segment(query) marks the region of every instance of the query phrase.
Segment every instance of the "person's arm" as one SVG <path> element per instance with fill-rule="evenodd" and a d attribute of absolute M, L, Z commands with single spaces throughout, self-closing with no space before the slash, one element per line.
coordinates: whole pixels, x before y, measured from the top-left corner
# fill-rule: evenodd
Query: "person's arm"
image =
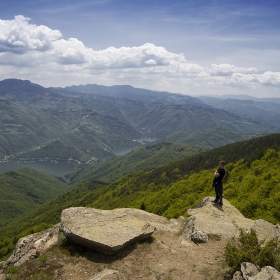
<path fill-rule="evenodd" d="M 217 178 L 221 175 L 216 171 L 214 173 L 214 177 Z"/>

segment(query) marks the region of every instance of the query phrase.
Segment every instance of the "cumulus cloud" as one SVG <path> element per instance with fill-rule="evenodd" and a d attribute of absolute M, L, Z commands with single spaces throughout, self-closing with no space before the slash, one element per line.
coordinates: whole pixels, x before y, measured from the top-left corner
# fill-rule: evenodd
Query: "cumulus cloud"
<path fill-rule="evenodd" d="M 154 66 L 166 66 L 170 65 L 174 63 L 186 62 L 184 56 L 181 54 L 175 54 L 167 51 L 165 48 L 156 46 L 153 44 L 148 43 L 138 47 L 123 47 L 119 48 L 111 47 L 101 51 L 96 51 L 88 52 L 88 56 L 90 67 L 95 68 L 138 68 Z"/>
<path fill-rule="evenodd" d="M 23 53 L 30 50 L 46 50 L 52 47 L 52 41 L 59 39 L 62 36 L 60 31 L 56 30 L 52 30 L 45 26 L 37 26 L 29 23 L 30 19 L 21 15 L 17 15 L 13 20 L 0 20 L 0 52 L 6 52 Z"/>
<path fill-rule="evenodd" d="M 230 76 L 235 73 L 248 73 L 257 72 L 257 69 L 253 68 L 239 68 L 229 64 L 222 64 L 218 65 L 216 64 L 212 64 L 209 70 L 210 75 L 215 76 Z"/>
<path fill-rule="evenodd" d="M 273 72 L 269 71 L 262 74 L 256 76 L 256 77 L 258 81 L 259 82 L 264 85 L 273 86 L 280 86 L 280 72 Z"/>
<path fill-rule="evenodd" d="M 201 91 L 219 87 L 253 89 L 264 87 L 279 89 L 280 85 L 280 72 L 274 72 L 268 71 L 260 74 L 254 67 L 240 67 L 227 63 L 204 66 L 194 63 L 189 63 L 184 54 L 173 53 L 160 46 L 148 43 L 141 46 L 116 48 L 112 46 L 103 50 L 95 50 L 86 46 L 82 42 L 75 38 L 64 39 L 60 31 L 51 29 L 46 26 L 31 24 L 30 19 L 20 15 L 11 20 L 0 20 L 0 68 L 7 73 L 21 73 L 17 78 L 33 79 L 27 76 L 36 77 L 41 80 L 47 79 L 51 81 L 63 81 L 63 86 L 69 79 L 68 85 L 72 83 L 91 83 L 93 77 L 95 82 L 103 84 L 131 84 L 135 86 L 149 87 L 155 89 L 172 91 L 177 90 L 186 93 L 186 89 L 201 89 Z M 13 71 L 14 66 L 17 72 Z M 2 76 L 2 78 L 10 78 Z"/>
<path fill-rule="evenodd" d="M 62 39 L 54 42 L 53 43 L 53 49 L 51 54 L 56 61 L 60 64 L 79 64 L 87 62 L 87 53 L 90 52 L 90 49 L 87 49 L 82 42 L 74 38 L 70 38 L 68 41 Z"/>

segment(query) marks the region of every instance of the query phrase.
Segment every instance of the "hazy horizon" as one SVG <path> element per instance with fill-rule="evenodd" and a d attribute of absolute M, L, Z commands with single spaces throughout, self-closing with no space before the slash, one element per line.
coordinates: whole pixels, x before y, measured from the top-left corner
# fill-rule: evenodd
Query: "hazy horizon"
<path fill-rule="evenodd" d="M 234 0 L 162 1 L 140 1 L 134 2 L 121 0 L 69 1 L 65 2 L 49 1 L 19 1 L 12 0 L 1 3 L 0 18 L 0 80 L 11 78 L 26 79 L 46 87 L 62 87 L 81 84 L 120 85 L 131 85 L 139 88 L 185 94 L 193 96 L 210 95 L 248 95 L 254 97 L 280 97 L 280 2 L 276 0 L 246 1 Z"/>

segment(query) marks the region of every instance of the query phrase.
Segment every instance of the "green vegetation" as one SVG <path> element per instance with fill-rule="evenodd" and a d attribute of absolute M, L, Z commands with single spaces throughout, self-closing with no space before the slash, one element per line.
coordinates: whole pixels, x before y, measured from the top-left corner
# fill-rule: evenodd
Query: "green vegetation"
<path fill-rule="evenodd" d="M 279 99 L 275 99 L 271 98 L 266 100 L 265 98 L 255 98 L 255 100 L 248 100 L 253 98 L 248 96 L 247 100 L 240 100 L 236 98 L 226 98 L 204 97 L 200 97 L 200 100 L 209 105 L 219 109 L 224 109 L 228 111 L 247 118 L 269 122 L 271 126 L 275 126 L 279 128 L 280 121 L 279 106 Z"/>
<path fill-rule="evenodd" d="M 248 137 L 275 132 L 279 129 L 279 117 L 278 110 L 271 110 L 269 122 L 264 119 L 256 121 L 225 110 L 226 106 L 219 109 L 207 105 L 197 98 L 163 92 L 157 92 L 125 86 L 105 87 L 93 85 L 80 86 L 62 89 L 48 89 L 30 82 L 13 79 L 0 81 L 0 97 L 6 100 L 0 100 L 0 160 L 9 154 L 18 157 L 32 158 L 71 159 L 84 163 L 113 155 L 113 150 L 119 148 L 134 147 L 138 145 L 135 139 L 149 137 L 157 139 L 173 140 L 179 138 L 188 143 L 193 142 L 202 146 L 214 147 L 242 139 L 244 134 Z M 202 131 L 207 129 L 207 135 Z"/>
<path fill-rule="evenodd" d="M 253 219 L 263 218 L 271 222 L 276 223 L 280 221 L 279 213 L 280 183 L 279 173 L 280 159 L 280 133 L 268 136 L 232 144 L 185 158 L 181 160 L 148 171 L 144 171 L 123 176 L 109 186 L 99 182 L 91 181 L 74 187 L 59 197 L 47 202 L 31 212 L 21 216 L 6 226 L 0 228 L 0 257 L 5 256 L 11 251 L 16 241 L 21 237 L 31 233 L 43 230 L 59 222 L 61 210 L 69 207 L 84 206 L 106 209 L 112 209 L 118 207 L 132 207 L 145 209 L 150 212 L 170 218 L 186 214 L 187 209 L 196 206 L 197 202 L 206 196 L 213 195 L 212 180 L 213 172 L 217 167 L 218 160 L 222 158 L 229 162 L 226 167 L 227 174 L 224 180 L 225 197 L 246 216 Z"/>
<path fill-rule="evenodd" d="M 169 163 L 173 161 L 182 159 L 188 156 L 208 150 L 206 148 L 193 144 L 186 144 L 166 142 L 157 142 L 137 149 L 130 152 L 125 155 L 112 157 L 100 163 L 94 163 L 69 176 L 69 178 L 72 184 L 82 182 L 89 180 L 99 180 L 107 182 L 112 182 L 124 175 L 137 171 L 149 170 L 158 166 Z"/>
<path fill-rule="evenodd" d="M 237 245 L 233 245 L 232 243 L 228 242 L 225 253 L 225 257 L 228 264 L 231 268 L 233 273 L 236 271 L 241 271 L 240 267 L 241 263 L 246 262 L 250 262 L 260 267 L 267 266 L 271 266 L 280 271 L 280 245 L 276 240 L 272 240 L 268 242 L 262 247 L 257 238 L 256 232 L 252 229 L 248 234 L 241 230 L 240 233 L 240 237 Z"/>
<path fill-rule="evenodd" d="M 193 143 L 210 148 L 216 148 L 228 144 L 244 140 L 250 138 L 256 137 L 257 135 L 250 134 L 250 135 L 243 134 L 220 126 L 216 126 L 209 129 L 202 130 L 188 131 L 179 131 L 167 137 L 168 141 L 184 143 Z"/>
<path fill-rule="evenodd" d="M 11 171 L 0 174 L 0 180 L 1 184 L 0 193 L 0 226 L 7 224 L 22 214 L 34 209 L 48 200 L 58 196 L 66 191 L 69 187 L 67 185 L 48 173 L 40 172 L 30 168 L 26 168 L 16 171 Z"/>
<path fill-rule="evenodd" d="M 5 100 L 0 99 L 0 161 L 6 155 L 11 155 L 30 148 L 48 140 L 57 137 L 60 133 L 64 131 L 63 123 L 55 118 L 50 118 L 33 110 L 29 110 Z"/>

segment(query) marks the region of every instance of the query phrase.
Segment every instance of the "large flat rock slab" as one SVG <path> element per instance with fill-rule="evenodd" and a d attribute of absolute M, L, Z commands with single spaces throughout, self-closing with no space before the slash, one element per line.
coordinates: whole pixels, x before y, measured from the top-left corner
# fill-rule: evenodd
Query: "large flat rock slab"
<path fill-rule="evenodd" d="M 272 239 L 280 240 L 280 229 L 279 225 L 275 225 L 263 220 L 259 220 L 255 221 L 244 217 L 240 211 L 230 204 L 230 202 L 225 199 L 223 201 L 224 205 L 222 207 L 215 205 L 212 201 L 215 197 L 207 197 L 198 203 L 198 207 L 195 209 L 189 209 L 188 212 L 189 217 L 186 223 L 181 240 L 183 245 L 189 245 L 191 241 L 198 242 L 207 242 L 207 238 L 204 236 L 218 235 L 223 238 L 228 239 L 239 238 L 240 229 L 247 231 L 253 229 L 256 231 L 258 239 L 265 242 L 269 241 Z M 202 236 L 200 239 L 196 237 Z"/>
<path fill-rule="evenodd" d="M 62 211 L 61 218 L 60 229 L 71 242 L 78 245 L 107 254 L 111 255 L 116 253 L 128 246 L 132 244 L 146 239 L 152 235 L 155 229 L 151 224 L 137 217 L 134 212 L 130 213 L 129 209 L 102 210 L 98 209 L 81 207 L 72 207 Z"/>

